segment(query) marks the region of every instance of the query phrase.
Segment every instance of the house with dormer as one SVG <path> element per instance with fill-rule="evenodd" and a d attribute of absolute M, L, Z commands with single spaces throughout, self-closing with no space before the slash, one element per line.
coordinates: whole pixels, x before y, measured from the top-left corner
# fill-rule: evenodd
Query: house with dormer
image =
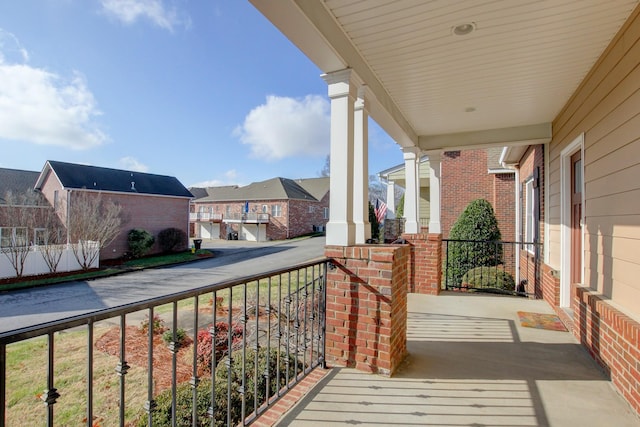
<path fill-rule="evenodd" d="M 102 197 L 105 202 L 112 201 L 122 207 L 122 222 L 121 231 L 111 244 L 101 250 L 100 256 L 102 260 L 119 258 L 125 255 L 128 250 L 127 234 L 132 229 L 140 227 L 156 237 L 160 231 L 169 228 L 176 228 L 188 232 L 189 202 L 193 196 L 175 177 L 55 161 L 47 161 L 33 187 L 41 193 L 56 210 L 63 224 L 68 223 L 67 213 L 74 202 L 74 196 L 81 192 Z M 149 254 L 161 252 L 157 240 Z"/>

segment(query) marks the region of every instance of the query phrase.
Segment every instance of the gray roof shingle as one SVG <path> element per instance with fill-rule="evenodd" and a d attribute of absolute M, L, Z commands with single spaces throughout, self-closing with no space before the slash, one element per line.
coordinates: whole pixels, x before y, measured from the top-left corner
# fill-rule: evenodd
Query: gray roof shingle
<path fill-rule="evenodd" d="M 4 203 L 5 196 L 9 191 L 14 194 L 23 194 L 29 190 L 33 190 L 40 173 L 35 171 L 27 171 L 21 170 L 0 168 L 0 203 Z"/>
<path fill-rule="evenodd" d="M 264 200 L 285 200 L 290 199 L 319 201 L 328 190 L 328 178 L 323 178 L 316 182 L 312 179 L 302 180 L 295 180 L 277 177 L 265 181 L 255 182 L 243 187 L 234 186 L 214 187 L 209 187 L 205 189 L 207 195 L 196 199 L 197 202 L 241 201 Z M 201 189 L 192 188 L 192 192 L 202 194 Z M 327 189 L 323 191 L 323 183 Z"/>
<path fill-rule="evenodd" d="M 194 196 L 175 177 L 115 169 L 53 161 L 46 162 L 54 172 L 64 187 L 74 189 L 89 189 L 93 190 L 170 196 L 191 198 Z M 48 169 L 46 164 L 43 173 Z"/>

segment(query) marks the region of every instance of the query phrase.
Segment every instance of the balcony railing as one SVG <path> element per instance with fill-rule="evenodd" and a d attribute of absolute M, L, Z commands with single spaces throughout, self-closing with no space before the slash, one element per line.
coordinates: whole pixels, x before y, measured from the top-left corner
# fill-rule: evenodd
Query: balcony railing
<path fill-rule="evenodd" d="M 225 222 L 232 222 L 237 223 L 241 222 L 246 223 L 269 223 L 270 219 L 270 215 L 267 213 L 231 213 L 233 214 L 226 215 L 224 219 Z"/>
<path fill-rule="evenodd" d="M 535 296 L 541 296 L 540 263 L 540 244 L 531 242 L 486 241 L 443 239 L 443 263 L 442 272 L 443 288 L 451 290 L 477 290 Z"/>
<path fill-rule="evenodd" d="M 120 425 L 158 426 L 171 425 L 246 425 L 254 420 L 318 365 L 324 365 L 325 295 L 327 261 L 324 260 L 155 298 L 6 333 L 0 334 L 0 425 L 32 425 L 46 419 L 46 426 L 67 424 L 101 425 L 100 420 Z M 111 337 L 111 345 L 104 344 Z"/>
<path fill-rule="evenodd" d="M 190 221 L 206 221 L 221 222 L 223 217 L 223 215 L 219 213 L 199 212 L 193 212 L 189 214 L 190 216 Z"/>

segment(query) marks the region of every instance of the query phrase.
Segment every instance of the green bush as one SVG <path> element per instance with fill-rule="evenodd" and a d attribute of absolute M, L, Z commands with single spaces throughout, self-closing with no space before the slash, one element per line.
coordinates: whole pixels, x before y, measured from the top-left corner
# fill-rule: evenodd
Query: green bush
<path fill-rule="evenodd" d="M 245 415 L 251 414 L 254 409 L 254 401 L 259 408 L 269 397 L 274 396 L 286 383 L 286 373 L 288 367 L 290 380 L 294 377 L 296 368 L 298 373 L 303 369 L 303 365 L 292 355 L 287 356 L 285 352 L 280 352 L 276 349 L 271 349 L 268 353 L 266 348 L 262 348 L 257 351 L 250 349 L 246 350 L 245 365 Z M 215 425 L 219 427 L 240 424 L 242 413 L 242 395 L 239 390 L 242 386 L 243 370 L 242 355 L 241 351 L 233 352 L 233 357 L 231 365 L 231 404 L 230 408 L 231 424 L 227 423 L 228 358 L 226 357 L 218 363 L 215 376 Z M 176 391 L 177 425 L 192 426 L 192 406 L 193 392 L 191 384 L 186 382 L 178 385 Z M 211 402 L 211 379 L 207 377 L 201 379 L 197 387 L 198 396 L 197 400 L 198 426 L 211 426 L 211 420 L 206 416 Z M 171 390 L 166 390 L 155 397 L 156 407 L 153 414 L 153 425 L 159 427 L 171 426 L 172 404 Z M 141 413 L 136 424 L 141 427 L 147 425 L 147 415 Z M 254 376 L 256 359 L 257 361 L 257 395 L 255 391 L 255 380 Z M 266 375 L 267 371 L 270 377 L 268 397 Z M 278 366 L 281 372 L 279 382 L 277 376 Z"/>
<path fill-rule="evenodd" d="M 155 335 L 162 334 L 166 329 L 164 321 L 158 314 L 154 314 L 153 321 L 153 334 Z M 142 333 L 147 334 L 149 327 L 149 317 L 147 314 L 140 324 L 140 329 Z"/>
<path fill-rule="evenodd" d="M 515 291 L 515 280 L 511 274 L 499 268 L 493 267 L 477 267 L 470 270 L 465 273 L 462 278 L 462 285 L 475 288 L 494 289 L 498 290 L 511 291 Z"/>
<path fill-rule="evenodd" d="M 176 252 L 181 251 L 186 249 L 187 245 L 187 237 L 186 233 L 182 230 L 175 228 L 168 228 L 161 231 L 158 235 L 158 242 L 163 252 Z"/>
<path fill-rule="evenodd" d="M 176 331 L 176 344 L 179 349 L 185 341 L 187 337 L 186 331 L 182 328 L 178 328 Z M 162 336 L 163 341 L 167 344 L 170 344 L 173 340 L 173 332 L 171 329 L 167 329 Z"/>
<path fill-rule="evenodd" d="M 131 253 L 134 258 L 138 258 L 146 254 L 151 248 L 155 242 L 155 238 L 150 233 L 145 230 L 141 229 L 131 229 L 128 234 L 128 243 L 129 249 Z"/>
<path fill-rule="evenodd" d="M 374 241 L 379 241 L 380 228 L 380 224 L 377 219 L 375 212 L 375 207 L 370 201 L 368 202 L 369 220 L 371 228 L 371 239 L 376 240 Z"/>
<path fill-rule="evenodd" d="M 446 280 L 449 285 L 457 286 L 461 284 L 462 277 L 469 269 L 481 266 L 495 266 L 501 263 L 502 257 L 502 246 L 498 244 L 490 244 L 485 242 L 495 242 L 501 240 L 501 235 L 492 206 L 487 200 L 479 199 L 473 201 L 466 207 L 453 226 L 449 236 L 450 240 L 467 240 L 472 242 L 449 242 L 447 250 Z"/>

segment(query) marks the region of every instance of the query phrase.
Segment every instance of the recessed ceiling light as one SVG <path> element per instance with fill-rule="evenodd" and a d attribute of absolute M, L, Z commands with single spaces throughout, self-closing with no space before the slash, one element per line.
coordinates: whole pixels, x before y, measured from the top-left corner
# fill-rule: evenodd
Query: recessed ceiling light
<path fill-rule="evenodd" d="M 471 33 L 476 29 L 476 25 L 475 22 L 469 22 L 471 23 L 466 23 L 462 24 L 452 27 L 452 32 L 454 35 L 461 36 L 467 35 Z"/>

